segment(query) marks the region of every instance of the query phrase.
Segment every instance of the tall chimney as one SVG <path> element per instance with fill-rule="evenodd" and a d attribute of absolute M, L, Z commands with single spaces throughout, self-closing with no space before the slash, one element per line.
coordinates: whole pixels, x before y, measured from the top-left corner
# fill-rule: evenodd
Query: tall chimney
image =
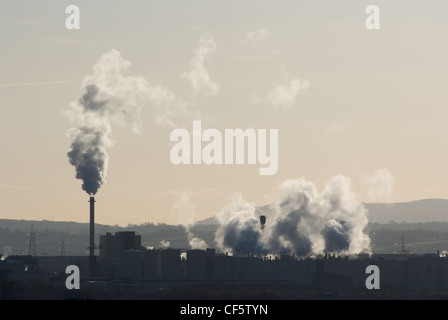
<path fill-rule="evenodd" d="M 94 241 L 94 214 L 95 204 L 94 206 L 95 201 L 94 194 L 93 196 L 91 193 L 89 203 L 90 201 L 90 232 L 89 253 L 89 276 L 91 277 L 95 275 L 95 261 L 94 248 L 95 250 Z"/>

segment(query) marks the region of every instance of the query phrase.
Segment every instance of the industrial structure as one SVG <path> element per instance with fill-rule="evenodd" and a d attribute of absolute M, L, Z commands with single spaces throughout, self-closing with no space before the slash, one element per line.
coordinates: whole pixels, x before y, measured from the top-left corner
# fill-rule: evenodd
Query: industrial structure
<path fill-rule="evenodd" d="M 264 215 L 260 215 L 259 220 L 260 218 L 260 228 L 263 229 L 264 229 L 264 228 L 266 221 L 266 216 Z"/>
<path fill-rule="evenodd" d="M 401 253 L 346 256 L 331 254 L 310 258 L 300 258 L 285 254 L 277 256 L 260 256 L 252 255 L 236 256 L 210 248 L 203 250 L 164 248 L 146 248 L 141 246 L 141 236 L 132 231 L 109 233 L 100 236 L 99 258 L 92 260 L 92 249 L 87 256 L 8 256 L 0 259 L 0 278 L 24 280 L 37 278 L 52 285 L 43 287 L 64 289 L 65 269 L 69 264 L 79 266 L 83 288 L 96 288 L 92 292 L 126 292 L 135 296 L 152 295 L 161 288 L 165 290 L 195 287 L 217 290 L 275 290 L 282 292 L 336 292 L 365 293 L 370 291 L 365 287 L 367 265 L 377 265 L 380 271 L 381 287 L 378 293 L 399 296 L 404 294 L 419 292 L 448 294 L 448 257 L 439 253 L 418 255 Z M 93 211 L 93 196 L 90 202 Z M 92 261 L 94 261 L 94 268 L 92 273 Z"/>
<path fill-rule="evenodd" d="M 96 275 L 96 259 L 95 255 L 94 232 L 94 227 L 95 205 L 95 199 L 93 193 L 92 195 L 91 193 L 89 203 L 90 201 L 90 223 L 89 254 L 89 276 L 92 277 Z"/>
<path fill-rule="evenodd" d="M 136 235 L 134 231 L 119 231 L 113 235 L 109 232 L 99 237 L 99 247 L 100 251 L 99 255 L 99 259 L 103 261 L 108 260 L 117 259 L 123 251 L 132 250 L 141 250 L 141 235 Z"/>

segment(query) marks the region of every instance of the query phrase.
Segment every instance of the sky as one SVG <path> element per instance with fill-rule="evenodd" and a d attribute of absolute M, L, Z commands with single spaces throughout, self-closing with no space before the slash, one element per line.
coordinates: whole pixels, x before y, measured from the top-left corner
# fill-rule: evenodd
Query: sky
<path fill-rule="evenodd" d="M 0 218 L 88 222 L 89 198 L 68 159 L 71 143 L 68 132 L 79 125 L 73 107 L 85 93 L 87 82 L 104 80 L 100 72 L 109 72 L 121 80 L 109 83 L 112 97 L 118 95 L 126 110 L 110 116 L 111 124 L 106 181 L 96 194 L 96 222 L 104 224 L 179 223 L 204 219 L 217 214 L 237 194 L 259 207 L 273 202 L 283 181 L 304 177 L 321 191 L 332 177 L 342 175 L 350 179 L 352 191 L 361 202 L 402 202 L 430 198 L 447 198 L 448 182 L 448 125 L 448 93 L 446 89 L 448 70 L 448 3 L 444 1 L 254 1 L 158 1 L 18 1 L 0 3 Z M 193 121 L 201 121 L 203 130 L 213 128 L 224 134 L 226 129 L 278 129 L 278 171 L 272 175 L 259 175 L 259 164 L 173 164 L 170 158 L 172 130 L 182 128 L 192 132 Z M 372 3 L 379 8 L 380 29 L 366 29 L 366 7 Z M 73 4 L 80 8 L 80 29 L 66 28 L 66 7 Z M 179 209 L 187 194 L 188 210 Z M 114 69 L 117 61 L 126 67 Z M 125 113 L 132 119 L 119 118 Z"/>

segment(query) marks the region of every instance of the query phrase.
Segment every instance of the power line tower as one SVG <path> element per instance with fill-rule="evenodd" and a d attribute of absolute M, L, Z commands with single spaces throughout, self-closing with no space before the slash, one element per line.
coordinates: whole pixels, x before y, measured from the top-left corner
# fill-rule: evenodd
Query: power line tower
<path fill-rule="evenodd" d="M 30 239 L 29 242 L 28 255 L 35 256 L 37 256 L 36 246 L 35 237 L 34 224 L 32 224 L 31 229 Z"/>

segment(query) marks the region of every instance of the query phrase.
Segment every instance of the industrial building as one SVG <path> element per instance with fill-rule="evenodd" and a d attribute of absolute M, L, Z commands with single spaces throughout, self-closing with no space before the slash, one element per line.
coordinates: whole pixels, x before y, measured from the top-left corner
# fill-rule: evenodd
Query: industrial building
<path fill-rule="evenodd" d="M 99 260 L 107 260 L 116 259 L 120 256 L 123 251 L 130 250 L 141 250 L 141 236 L 137 235 L 132 231 L 121 231 L 114 234 L 108 233 L 99 237 L 100 242 L 99 249 L 100 249 Z"/>
<path fill-rule="evenodd" d="M 381 290 L 392 292 L 415 292 L 419 291 L 434 292 L 448 292 L 448 257 L 442 257 L 437 254 L 416 255 L 406 254 L 394 254 L 346 256 L 327 255 L 316 258 L 299 259 L 288 255 L 282 255 L 278 257 L 234 256 L 223 253 L 217 253 L 215 249 L 197 250 L 161 249 L 141 250 L 130 249 L 122 252 L 115 262 L 116 266 L 114 273 L 104 274 L 104 276 L 150 281 L 159 281 L 166 280 L 179 283 L 183 282 L 238 281 L 278 281 L 294 283 L 297 288 L 310 290 L 319 289 L 354 291 L 365 291 L 366 271 L 367 266 L 372 264 L 378 266 L 381 272 Z"/>
<path fill-rule="evenodd" d="M 346 256 L 327 255 L 319 257 L 301 259 L 288 255 L 258 257 L 254 255 L 236 256 L 218 252 L 214 249 L 199 250 L 161 249 L 147 249 L 141 246 L 141 237 L 133 232 L 118 232 L 114 235 L 108 233 L 100 237 L 99 256 L 95 265 L 96 274 L 94 278 L 90 274 L 90 256 L 44 256 L 40 257 L 22 256 L 11 256 L 0 259 L 0 277 L 12 279 L 31 279 L 37 276 L 49 283 L 59 280 L 61 288 L 65 288 L 63 282 L 66 276 L 65 269 L 68 265 L 74 264 L 80 268 L 81 279 L 86 287 L 97 286 L 95 290 L 114 290 L 121 285 L 134 294 L 149 294 L 161 288 L 176 288 L 190 286 L 245 288 L 255 285 L 274 289 L 282 288 L 286 285 L 297 292 L 309 292 L 320 290 L 351 292 L 366 292 L 366 267 L 373 264 L 379 267 L 381 284 L 380 293 L 388 292 L 398 295 L 411 292 L 444 293 L 448 294 L 448 257 L 436 253 L 423 255 L 407 254 L 393 254 Z"/>

